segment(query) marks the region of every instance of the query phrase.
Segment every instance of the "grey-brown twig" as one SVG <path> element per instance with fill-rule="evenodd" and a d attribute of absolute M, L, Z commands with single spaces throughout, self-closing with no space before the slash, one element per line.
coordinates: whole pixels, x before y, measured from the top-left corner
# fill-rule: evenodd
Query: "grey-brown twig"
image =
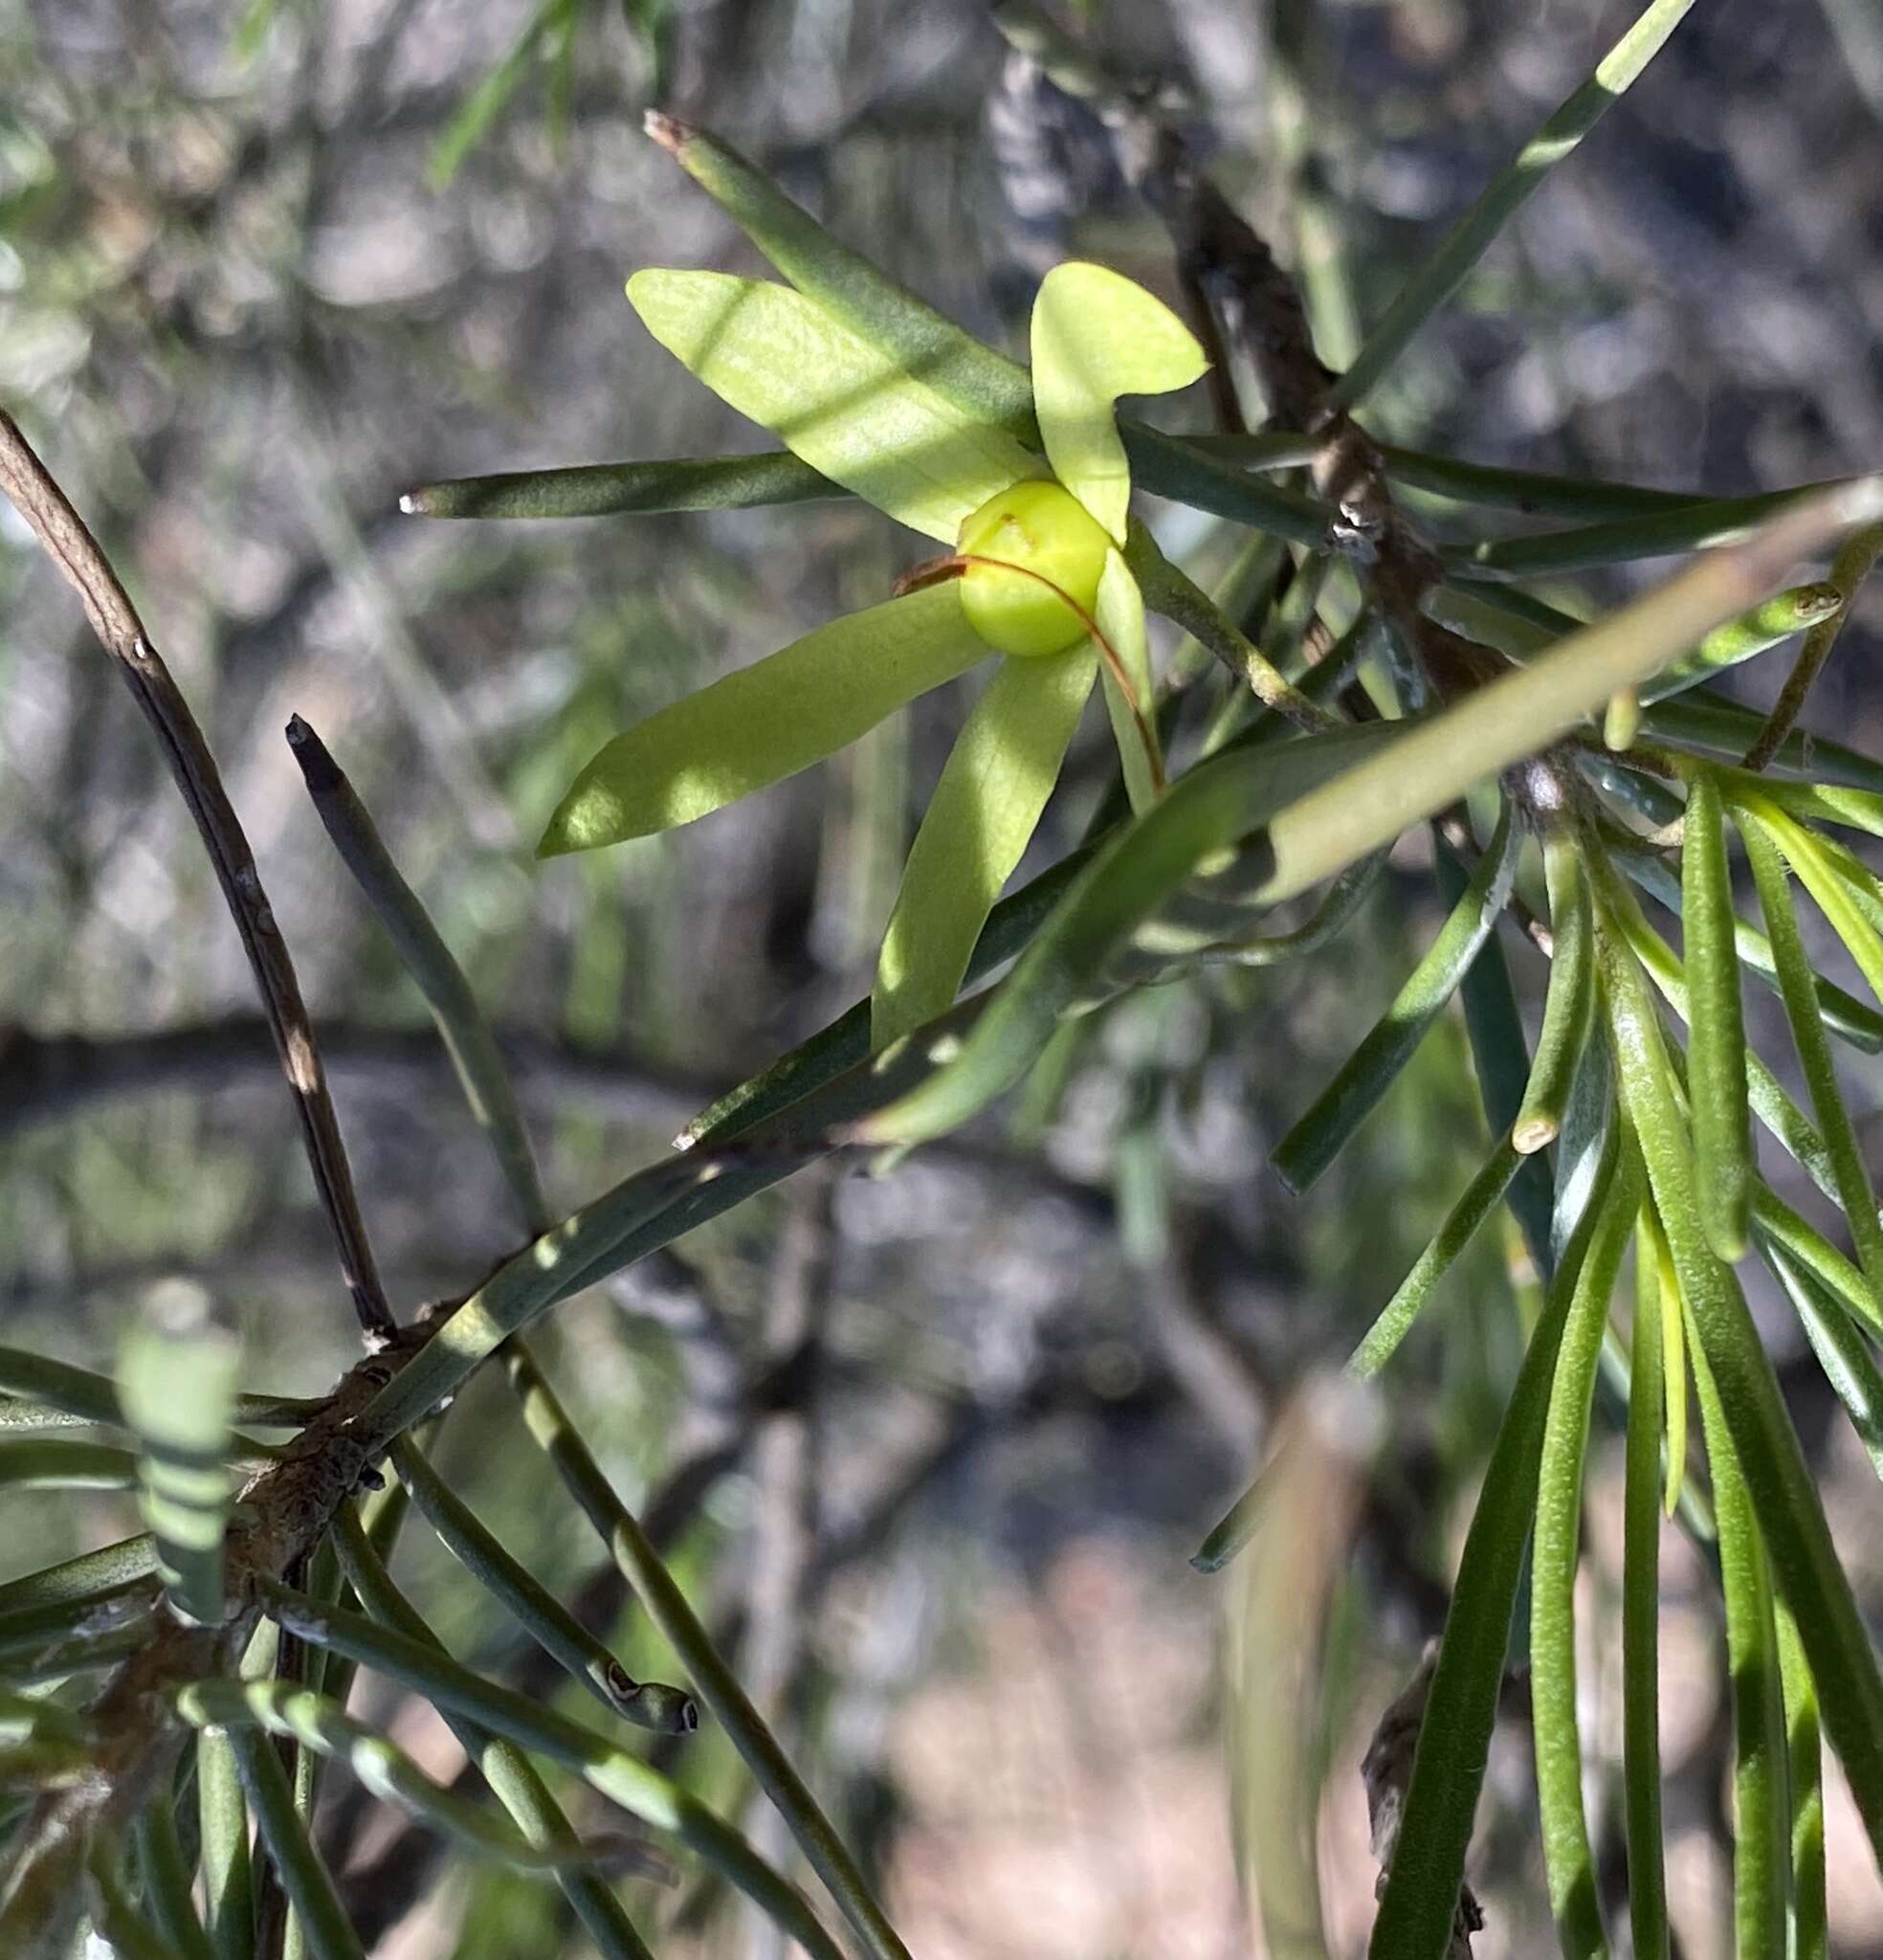
<path fill-rule="evenodd" d="M 4 491 L 77 591 L 99 641 L 113 657 L 155 733 L 202 838 L 244 947 L 295 1102 L 318 1192 L 338 1245 L 343 1274 L 369 1345 L 381 1345 L 396 1327 L 377 1273 L 315 1036 L 291 959 L 265 894 L 251 848 L 196 720 L 94 537 L 10 416 L 0 411 L 0 489 Z"/>

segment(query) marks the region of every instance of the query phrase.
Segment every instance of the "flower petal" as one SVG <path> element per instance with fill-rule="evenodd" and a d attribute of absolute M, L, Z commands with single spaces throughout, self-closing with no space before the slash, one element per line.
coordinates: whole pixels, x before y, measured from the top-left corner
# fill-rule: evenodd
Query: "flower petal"
<path fill-rule="evenodd" d="M 1031 359 L 1035 406 L 1046 450 L 1055 474 L 1120 545 L 1124 542 L 1130 479 L 1124 449 L 1115 425 L 1114 409 L 1119 395 L 1161 393 L 1186 386 L 1203 375 L 1209 364 L 1193 335 L 1162 301 L 1129 279 L 1099 265 L 1073 260 L 1052 268 L 1042 283 L 1031 315 Z"/>
<path fill-rule="evenodd" d="M 1095 604 L 1095 620 L 1124 672 L 1129 697 L 1107 663 L 1102 670 L 1105 698 L 1120 758 L 1129 800 L 1134 813 L 1141 813 L 1155 799 L 1163 771 L 1153 704 L 1154 696 L 1142 595 L 1119 551 L 1109 550 Z"/>
<path fill-rule="evenodd" d="M 911 527 L 953 546 L 964 520 L 1015 480 L 1042 474 L 1039 460 L 1005 433 L 949 402 L 817 304 L 784 285 L 715 273 L 647 270 L 628 280 L 628 296 L 652 334 L 729 405 L 780 436 L 802 460 Z"/>
<path fill-rule="evenodd" d="M 1088 642 L 1062 654 L 1003 660 L 954 745 L 912 848 L 881 951 L 872 1003 L 872 1044 L 879 1049 L 944 1011 L 953 1002 L 988 913 L 1027 848 L 1053 785 L 1092 687 L 1097 657 Z"/>
<path fill-rule="evenodd" d="M 537 851 L 543 857 L 587 850 L 682 825 L 802 770 L 856 739 L 911 699 L 958 676 L 987 655 L 987 647 L 966 623 L 955 587 L 943 584 L 833 621 L 780 651 L 673 704 L 608 743 L 582 771 L 557 810 Z"/>

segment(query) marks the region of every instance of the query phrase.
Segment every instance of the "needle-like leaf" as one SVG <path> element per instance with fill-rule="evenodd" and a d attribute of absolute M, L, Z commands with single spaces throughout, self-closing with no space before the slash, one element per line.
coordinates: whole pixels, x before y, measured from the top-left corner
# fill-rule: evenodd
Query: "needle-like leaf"
<path fill-rule="evenodd" d="M 1567 831 L 1550 830 L 1542 838 L 1553 950 L 1543 1018 L 1524 1095 L 1511 1136 L 1515 1147 L 1526 1156 L 1550 1145 L 1560 1133 L 1570 1092 L 1594 1018 L 1594 976 L 1590 898 L 1580 842 Z"/>
<path fill-rule="evenodd" d="M 1578 1720 L 1574 1594 L 1579 1559 L 1584 1471 L 1591 1396 L 1614 1283 L 1636 1221 L 1644 1185 L 1631 1139 L 1623 1136 L 1616 1172 L 1599 1198 L 1599 1211 L 1563 1325 L 1540 1453 L 1532 1564 L 1530 1642 L 1533 1720 L 1539 1808 L 1549 1896 L 1564 1960 L 1591 1960 L 1606 1951 L 1583 1793 L 1581 1730 Z"/>
<path fill-rule="evenodd" d="M 1784 1954 L 1789 1870 L 1786 1750 L 1781 1667 L 1771 1585 L 1754 1504 L 1705 1353 L 1704 1341 L 1694 1342 L 1692 1358 L 1713 1487 L 1722 1587 L 1725 1598 L 1729 1668 L 1736 1753 L 1734 1809 L 1735 1950 L 1739 1960 L 1777 1960 Z"/>
<path fill-rule="evenodd" d="M 1777 844 L 1761 816 L 1748 812 L 1740 825 L 1780 976 L 1787 1016 L 1816 1119 L 1831 1162 L 1839 1196 L 1871 1293 L 1883 1307 L 1883 1227 L 1852 1121 L 1836 1081 L 1834 1067 L 1810 989 L 1811 971 Z"/>
<path fill-rule="evenodd" d="M 1742 1012 L 1723 805 L 1716 779 L 1702 768 L 1690 775 L 1681 863 L 1686 971 L 1690 1005 L 1689 1082 L 1698 1197 L 1710 1245 L 1728 1263 L 1738 1262 L 1747 1249 L 1753 1164 Z M 1807 1010 L 1817 1026 L 1815 996 Z"/>
<path fill-rule="evenodd" d="M 1653 0 L 1597 65 L 1592 75 L 1544 122 L 1508 167 L 1498 174 L 1427 262 L 1407 282 L 1331 394 L 1334 405 L 1352 407 L 1378 384 L 1420 327 L 1454 292 L 1503 228 L 1540 186 L 1548 170 L 1569 154 L 1643 71 L 1688 11 L 1694 0 Z"/>
<path fill-rule="evenodd" d="M 1598 913 L 1598 957 L 1625 1101 L 1632 1117 L 1690 1315 L 1779 1585 L 1797 1618 L 1823 1701 L 1826 1727 L 1839 1752 L 1874 1851 L 1883 1854 L 1883 1677 L 1825 1520 L 1816 1488 L 1755 1325 L 1731 1271 L 1711 1253 L 1700 1225 L 1684 1126 L 1678 1117 L 1666 1053 L 1645 979 L 1620 937 Z"/>
<path fill-rule="evenodd" d="M 1788 1960 L 1828 1960 L 1827 1881 L 1821 1732 L 1816 1689 L 1794 1617 L 1783 1600 L 1777 1602 L 1776 1619 L 1787 1747 L 1790 1807 L 1791 1918 Z"/>
<path fill-rule="evenodd" d="M 1274 1167 L 1292 1192 L 1304 1192 L 1322 1174 L 1407 1065 L 1491 934 L 1509 896 L 1521 838 L 1508 801 L 1501 807 L 1496 831 L 1464 895 L 1383 1016 L 1273 1152 Z"/>
<path fill-rule="evenodd" d="M 486 1731 L 448 1707 L 441 1716 L 530 1843 L 542 1849 L 579 1849 L 576 1836 L 538 1772 L 516 1744 Z M 370 1536 L 352 1506 L 343 1506 L 337 1525 L 336 1546 L 351 1585 L 367 1613 L 425 1652 L 443 1654 L 442 1644 L 391 1581 L 383 1564 L 377 1533 L 396 1523 L 396 1514 L 382 1508 Z M 610 1883 L 587 1868 L 558 1865 L 554 1877 L 605 1960 L 650 1960 L 649 1951 Z M 328 1652 L 328 1681 L 343 1666 L 349 1680 L 354 1662 Z M 396 1484 L 384 1495 L 382 1505 L 402 1496 L 405 1486 Z"/>
<path fill-rule="evenodd" d="M 1370 1960 L 1443 1960 L 1450 1952 L 1467 1853 L 1495 1716 L 1516 1598 L 1534 1523 L 1546 1422 L 1564 1330 L 1582 1270 L 1617 1168 L 1618 1148 L 1610 1148 L 1554 1281 L 1504 1412 L 1461 1557 L 1437 1662 L 1431 1679 L 1392 1863 L 1368 1945 Z"/>
<path fill-rule="evenodd" d="M 1636 1240 L 1630 1382 L 1626 1451 L 1622 1625 L 1623 1649 L 1624 1793 L 1631 1944 L 1638 1960 L 1667 1960 L 1670 1949 L 1662 1817 L 1662 1781 L 1659 1732 L 1659 1546 L 1665 1358 L 1656 1235 L 1650 1236 L 1645 1209 Z"/>
<path fill-rule="evenodd" d="M 698 1723 L 691 1698 L 663 1684 L 634 1682 L 609 1649 L 584 1627 L 484 1527 L 437 1473 L 410 1436 L 395 1439 L 390 1458 L 401 1479 L 442 1541 L 481 1585 L 498 1600 L 531 1637 L 614 1713 L 640 1726 L 670 1733 L 690 1732 Z"/>
<path fill-rule="evenodd" d="M 566 1763 L 597 1790 L 656 1828 L 677 1836 L 823 1960 L 840 1960 L 839 1952 L 800 1896 L 742 1837 L 683 1788 L 594 1731 L 554 1713 L 530 1698 L 487 1682 L 442 1653 L 344 1610 L 327 1608 L 273 1582 L 262 1583 L 268 1612 L 300 1637 L 349 1656 L 508 1739 Z"/>

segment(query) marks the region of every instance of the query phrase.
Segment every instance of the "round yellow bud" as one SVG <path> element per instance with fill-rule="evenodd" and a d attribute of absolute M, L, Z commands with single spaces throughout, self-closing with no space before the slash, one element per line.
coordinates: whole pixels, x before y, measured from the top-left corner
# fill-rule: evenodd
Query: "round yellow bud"
<path fill-rule="evenodd" d="M 1111 541 L 1106 532 L 1064 487 L 1051 480 L 1022 480 L 991 499 L 964 522 L 957 545 L 962 556 L 972 559 L 961 576 L 962 601 L 968 620 L 981 637 L 1005 654 L 1042 657 L 1067 649 L 1086 634 L 1086 627 L 1068 599 L 1089 615 L 1093 611 Z"/>

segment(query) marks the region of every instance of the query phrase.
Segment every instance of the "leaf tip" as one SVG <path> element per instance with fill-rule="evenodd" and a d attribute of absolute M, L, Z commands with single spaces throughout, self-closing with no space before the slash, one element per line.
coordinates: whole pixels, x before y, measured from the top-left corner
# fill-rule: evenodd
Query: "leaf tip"
<path fill-rule="evenodd" d="M 644 129 L 649 138 L 674 158 L 680 159 L 685 145 L 698 134 L 692 125 L 657 108 L 649 108 L 644 115 Z"/>

